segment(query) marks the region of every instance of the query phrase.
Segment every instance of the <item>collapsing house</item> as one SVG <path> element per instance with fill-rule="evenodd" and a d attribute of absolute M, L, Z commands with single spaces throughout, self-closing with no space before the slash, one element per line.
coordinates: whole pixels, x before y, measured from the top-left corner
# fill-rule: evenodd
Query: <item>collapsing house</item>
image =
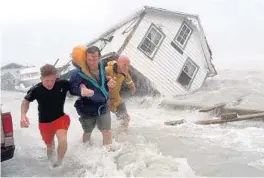
<path fill-rule="evenodd" d="M 183 95 L 196 90 L 200 88 L 208 77 L 214 77 L 217 73 L 212 62 L 212 53 L 207 42 L 203 29 L 200 22 L 199 16 L 180 12 L 174 12 L 163 9 L 144 6 L 145 7 L 107 31 L 97 38 L 87 43 L 86 46 L 96 45 L 100 48 L 103 56 L 102 60 L 106 61 L 114 58 L 119 55 L 126 55 L 131 59 L 132 73 L 132 77 L 136 82 L 138 91 L 146 91 L 148 92 L 154 88 L 154 90 L 164 96 L 170 96 Z"/>

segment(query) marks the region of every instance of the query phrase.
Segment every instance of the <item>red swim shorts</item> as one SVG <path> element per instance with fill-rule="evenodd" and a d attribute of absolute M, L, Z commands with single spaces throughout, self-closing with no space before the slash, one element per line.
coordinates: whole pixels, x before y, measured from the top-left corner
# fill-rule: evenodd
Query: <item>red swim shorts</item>
<path fill-rule="evenodd" d="M 39 128 L 42 138 L 46 145 L 51 144 L 52 144 L 56 131 L 61 129 L 64 130 L 68 130 L 68 129 L 70 125 L 70 117 L 66 114 L 61 117 L 51 122 L 47 123 L 39 123 Z"/>

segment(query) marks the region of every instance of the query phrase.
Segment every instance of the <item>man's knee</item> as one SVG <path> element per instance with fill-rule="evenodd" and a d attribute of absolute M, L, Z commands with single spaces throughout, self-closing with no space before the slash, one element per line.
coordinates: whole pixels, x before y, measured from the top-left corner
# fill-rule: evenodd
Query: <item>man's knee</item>
<path fill-rule="evenodd" d="M 88 139 L 90 139 L 91 135 L 91 132 L 87 133 L 89 132 L 84 132 L 83 134 L 83 138 Z"/>
<path fill-rule="evenodd" d="M 66 138 L 62 138 L 58 139 L 58 143 L 60 144 L 61 143 L 67 143 L 67 138 L 65 137 Z"/>
<path fill-rule="evenodd" d="M 112 132 L 111 130 L 103 130 L 101 131 L 103 135 L 107 136 L 111 136 Z"/>
<path fill-rule="evenodd" d="M 67 145 L 67 138 L 65 137 L 66 138 L 62 138 L 58 139 L 58 146 L 61 145 Z"/>

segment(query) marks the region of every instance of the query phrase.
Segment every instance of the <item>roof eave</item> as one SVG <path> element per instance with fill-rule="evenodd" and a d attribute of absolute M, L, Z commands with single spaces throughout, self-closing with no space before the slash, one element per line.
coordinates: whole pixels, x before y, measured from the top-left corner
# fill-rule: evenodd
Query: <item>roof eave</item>
<path fill-rule="evenodd" d="M 148 11 L 146 10 L 151 10 L 159 12 L 162 12 L 175 15 L 182 16 L 187 16 L 195 18 L 199 16 L 196 14 L 186 13 L 178 11 L 171 11 L 166 9 L 153 7 L 149 6 L 144 6 L 145 10 Z"/>
<path fill-rule="evenodd" d="M 92 44 L 96 42 L 102 38 L 110 34 L 125 24 L 136 18 L 140 17 L 143 12 L 144 14 L 145 10 L 146 9 L 142 9 L 138 11 L 136 11 L 136 12 L 120 22 L 121 23 L 118 23 L 108 30 L 101 35 L 97 38 L 96 38 L 93 40 L 87 43 L 86 46 L 90 46 Z"/>

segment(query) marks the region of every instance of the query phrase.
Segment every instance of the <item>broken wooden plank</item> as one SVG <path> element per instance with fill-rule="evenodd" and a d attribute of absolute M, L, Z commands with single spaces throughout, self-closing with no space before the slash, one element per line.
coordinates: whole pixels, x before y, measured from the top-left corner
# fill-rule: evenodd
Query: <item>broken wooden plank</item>
<path fill-rule="evenodd" d="M 258 110 L 248 109 L 242 108 L 238 108 L 224 107 L 223 109 L 222 107 L 221 113 L 225 114 L 226 113 L 231 113 L 233 112 L 238 114 L 239 115 L 243 115 L 254 114 L 264 112 L 264 110 Z"/>
<path fill-rule="evenodd" d="M 180 119 L 182 120 L 168 121 L 163 123 L 166 125 L 178 125 L 186 122 L 185 121 L 184 119 Z"/>
<path fill-rule="evenodd" d="M 228 103 L 219 103 L 217 104 L 216 104 L 212 106 L 204 107 L 199 110 L 199 112 L 207 112 L 215 109 L 222 108 Z"/>
<path fill-rule="evenodd" d="M 221 117 L 214 117 L 211 119 L 201 120 L 196 122 L 196 124 L 205 125 L 213 124 L 217 124 L 221 123 L 226 122 L 226 120 L 222 120 Z"/>
<path fill-rule="evenodd" d="M 234 119 L 238 117 L 237 113 L 224 113 L 226 114 L 222 114 L 221 117 L 220 115 L 221 119 L 226 120 Z"/>
<path fill-rule="evenodd" d="M 208 125 L 209 124 L 218 124 L 222 123 L 238 121 L 247 120 L 253 119 L 262 118 L 264 119 L 264 112 L 261 113 L 251 114 L 246 115 L 238 116 L 234 118 L 224 119 L 220 116 L 221 117 L 217 117 L 213 119 L 201 120 L 196 122 L 196 124 Z"/>
<path fill-rule="evenodd" d="M 54 64 L 54 68 L 55 67 L 60 59 L 58 58 Z"/>
<path fill-rule="evenodd" d="M 251 114 L 245 115 L 239 115 L 237 118 L 237 119 L 242 120 L 249 119 L 260 118 L 264 118 L 264 112 L 262 112 L 260 113 Z"/>
<path fill-rule="evenodd" d="M 206 112 L 216 109 L 224 108 L 225 106 L 231 103 L 238 105 L 242 100 L 242 98 L 245 96 L 242 96 L 234 100 L 227 102 L 221 102 L 212 106 L 210 106 L 204 107 L 199 110 L 199 112 Z"/>
<path fill-rule="evenodd" d="M 203 108 L 201 107 L 205 107 L 206 106 L 200 103 L 192 103 L 184 101 L 171 100 L 165 99 L 163 100 L 162 100 L 160 104 L 159 105 L 159 106 L 164 107 L 164 106 L 167 107 L 174 109 L 185 110 L 197 110 Z"/>

